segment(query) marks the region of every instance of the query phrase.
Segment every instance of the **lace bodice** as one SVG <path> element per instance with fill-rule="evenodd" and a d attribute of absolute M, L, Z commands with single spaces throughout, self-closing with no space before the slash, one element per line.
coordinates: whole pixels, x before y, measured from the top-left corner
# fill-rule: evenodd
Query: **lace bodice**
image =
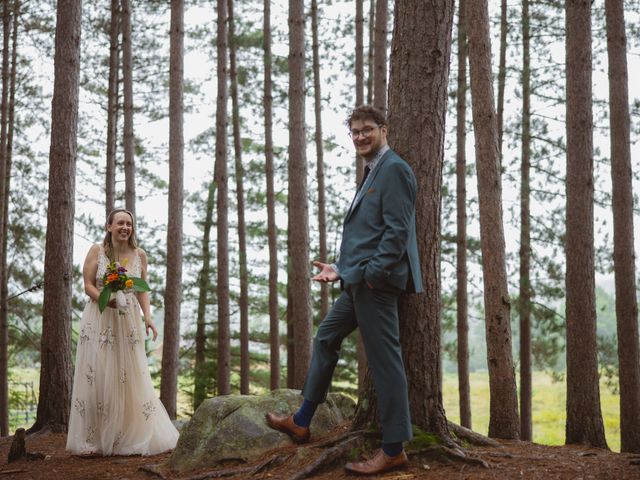
<path fill-rule="evenodd" d="M 109 262 L 110 262 L 104 251 L 104 247 L 100 246 L 98 257 L 98 267 L 96 277 L 96 286 L 101 290 L 103 286 L 103 277 L 106 271 L 106 268 Z M 140 256 L 136 248 L 134 259 L 126 266 L 128 276 L 133 277 L 141 277 L 141 265 Z"/>

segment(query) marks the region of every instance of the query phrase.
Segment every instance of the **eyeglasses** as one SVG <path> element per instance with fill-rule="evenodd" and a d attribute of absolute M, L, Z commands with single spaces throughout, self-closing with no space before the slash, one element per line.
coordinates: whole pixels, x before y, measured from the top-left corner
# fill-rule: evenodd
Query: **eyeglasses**
<path fill-rule="evenodd" d="M 357 139 L 360 135 L 364 138 L 368 138 L 376 128 L 380 128 L 382 126 L 380 125 L 375 125 L 374 127 L 368 126 L 367 126 L 360 130 L 355 129 L 349 131 L 349 135 L 353 140 Z"/>

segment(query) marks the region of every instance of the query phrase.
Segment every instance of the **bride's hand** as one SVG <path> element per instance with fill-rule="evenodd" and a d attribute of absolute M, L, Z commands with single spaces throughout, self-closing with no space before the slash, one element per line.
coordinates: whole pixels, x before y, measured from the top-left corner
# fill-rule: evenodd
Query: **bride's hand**
<path fill-rule="evenodd" d="M 153 331 L 153 335 L 152 340 L 155 341 L 158 335 L 157 329 L 152 321 L 149 321 L 145 319 L 145 321 L 146 335 L 149 336 L 149 330 Z"/>

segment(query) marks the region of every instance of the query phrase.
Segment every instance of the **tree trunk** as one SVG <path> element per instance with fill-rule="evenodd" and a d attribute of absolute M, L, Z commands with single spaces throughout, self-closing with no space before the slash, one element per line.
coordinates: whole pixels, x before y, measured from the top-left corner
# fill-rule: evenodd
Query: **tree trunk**
<path fill-rule="evenodd" d="M 356 0 L 355 3 L 356 10 L 355 11 L 355 106 L 361 106 L 364 102 L 364 31 L 363 0 Z"/>
<path fill-rule="evenodd" d="M 416 226 L 424 287 L 428 294 L 403 296 L 399 310 L 402 348 L 405 364 L 413 367 L 407 369 L 410 403 L 413 423 L 426 430 L 437 434 L 446 441 L 450 441 L 446 417 L 442 404 L 441 332 L 440 255 L 442 180 L 446 110 L 453 15 L 454 11 L 453 0 L 443 0 L 424 4 L 422 8 L 410 8 L 413 2 L 406 0 L 397 0 L 395 4 L 389 103 L 389 142 L 414 170 L 419 192 L 416 205 Z M 421 44 L 424 54 L 416 56 L 416 44 Z M 422 133 L 419 137 L 413 133 L 416 129 Z"/>
<path fill-rule="evenodd" d="M 9 85 L 6 144 L 2 143 L 2 149 L 5 166 L 5 180 L 4 189 L 0 191 L 3 212 L 0 216 L 2 224 L 0 226 L 0 337 L 0 413 L 0 436 L 5 436 L 9 434 L 9 423 L 8 416 L 9 410 L 8 387 L 8 348 L 9 344 L 8 327 L 8 281 L 10 273 L 7 264 L 7 259 L 9 214 L 10 184 L 12 164 L 14 121 L 17 59 L 17 35 L 19 11 L 20 5 L 18 0 L 13 1 L 13 15 L 11 57 L 11 65 Z"/>
<path fill-rule="evenodd" d="M 609 76 L 610 120 L 611 142 L 611 164 L 613 196 L 614 246 L 614 265 L 616 288 L 616 308 L 619 364 L 621 452 L 640 453 L 640 370 L 640 352 L 638 326 L 638 310 L 636 293 L 634 245 L 632 174 L 630 144 L 630 119 L 629 115 L 627 55 L 623 0 L 605 0 Z"/>
<path fill-rule="evenodd" d="M 370 0 L 369 19 L 368 28 L 369 26 L 368 47 L 367 78 L 367 104 L 372 105 L 374 96 L 374 57 L 375 49 L 374 36 L 375 27 L 374 29 L 375 20 L 376 0 Z M 363 170 L 363 166 L 361 166 L 361 170 Z"/>
<path fill-rule="evenodd" d="M 135 186 L 134 132 L 133 119 L 133 72 L 132 49 L 132 21 L 131 0 L 122 0 L 122 37 L 123 59 L 123 71 L 124 129 L 123 145 L 124 149 L 125 193 L 125 204 L 127 209 L 135 215 L 135 205 L 136 201 Z"/>
<path fill-rule="evenodd" d="M 411 166 L 415 173 L 418 186 L 416 209 L 416 227 L 424 287 L 428 294 L 402 296 L 399 305 L 401 343 L 408 381 L 412 423 L 439 436 L 448 444 L 451 440 L 442 403 L 440 341 L 441 302 L 440 289 L 440 210 L 442 191 L 442 172 L 444 153 L 445 120 L 453 12 L 453 2 L 449 0 L 420 4 L 421 8 L 408 8 L 416 4 L 407 0 L 396 0 L 395 5 L 391 61 L 391 77 L 389 93 L 389 143 Z M 375 400 L 370 389 L 361 394 L 358 409 L 374 411 L 370 406 Z M 364 426 L 372 421 L 372 416 L 364 423 L 357 413 L 354 422 Z M 415 46 L 420 42 L 422 55 L 416 55 Z M 413 134 L 416 130 L 423 133 L 419 136 Z"/>
<path fill-rule="evenodd" d="M 387 22 L 388 0 L 377 0 L 376 5 L 375 19 L 374 46 L 374 99 L 373 97 L 374 106 L 384 112 L 387 110 Z"/>
<path fill-rule="evenodd" d="M 30 432 L 46 429 L 56 432 L 66 432 L 71 402 L 72 375 L 71 336 L 73 277 L 73 242 L 75 203 L 75 180 L 77 145 L 81 20 L 82 0 L 59 0 L 57 5 L 51 133 L 49 181 L 45 256 L 44 291 L 39 397 L 36 421 Z"/>
<path fill-rule="evenodd" d="M 264 0 L 263 28 L 264 34 L 263 44 L 264 54 L 264 113 L 265 135 L 265 172 L 267 191 L 267 219 L 269 258 L 269 314 L 270 322 L 269 326 L 270 348 L 270 388 L 274 390 L 280 388 L 280 358 L 278 288 L 277 234 L 277 228 L 275 220 L 274 160 L 273 156 L 272 109 L 272 81 L 271 77 L 272 67 L 271 38 L 270 11 L 270 0 Z"/>
<path fill-rule="evenodd" d="M 9 405 L 8 392 L 8 322 L 5 287 L 8 282 L 8 274 L 6 264 L 6 239 L 8 235 L 7 227 L 8 223 L 5 218 L 8 214 L 8 188 L 10 172 L 7 143 L 9 82 L 10 73 L 9 69 L 10 11 L 9 1 L 3 1 L 3 8 L 2 89 L 0 123 L 0 197 L 3 201 L 0 205 L 0 436 L 8 436 L 8 409 Z"/>
<path fill-rule="evenodd" d="M 592 66 L 591 43 L 591 2 L 568 0 L 565 4 L 566 20 L 566 37 L 567 109 L 566 113 L 567 139 L 566 271 L 567 369 L 567 401 L 566 444 L 578 443 L 607 448 L 600 406 L 596 332 L 595 282 L 594 265 L 594 207 L 591 70 Z"/>
<path fill-rule="evenodd" d="M 178 369 L 180 334 L 180 313 L 182 282 L 182 245 L 183 223 L 182 211 L 184 202 L 183 183 L 184 157 L 183 117 L 184 63 L 184 0 L 171 0 L 170 52 L 169 93 L 169 193 L 167 237 L 167 253 L 164 330 L 162 360 L 161 399 L 171 419 L 175 419 L 177 412 Z"/>
<path fill-rule="evenodd" d="M 318 11 L 317 0 L 312 0 L 311 4 L 313 65 L 314 81 L 314 100 L 315 120 L 316 170 L 316 174 L 318 185 L 318 219 L 319 241 L 319 258 L 320 262 L 327 263 L 327 236 L 326 215 L 325 184 L 323 150 L 322 123 L 321 115 L 322 107 L 322 100 L 320 82 L 320 66 L 318 32 Z M 320 318 L 324 319 L 329 310 L 329 283 L 320 282 Z"/>
<path fill-rule="evenodd" d="M 308 206 L 307 195 L 307 171 L 305 121 L 305 83 L 304 0 L 289 0 L 289 147 L 288 156 L 289 160 L 288 171 L 289 182 L 288 203 L 290 229 L 288 233 L 288 257 L 290 265 L 288 281 L 290 287 L 288 301 L 291 315 L 288 320 L 294 326 L 295 360 L 293 379 L 294 388 L 302 388 L 311 356 L 311 342 L 312 318 L 310 304 Z"/>
<path fill-rule="evenodd" d="M 245 206 L 244 191 L 244 168 L 242 162 L 242 155 L 238 93 L 238 86 L 236 64 L 236 51 L 234 27 L 233 0 L 228 0 L 229 36 L 230 76 L 231 81 L 232 115 L 235 162 L 236 191 L 237 205 L 239 253 L 240 287 L 240 296 L 239 300 L 240 316 L 240 394 L 249 394 L 249 375 L 250 371 L 249 358 L 249 339 L 248 320 L 249 314 L 247 257 L 246 248 Z"/>
<path fill-rule="evenodd" d="M 210 246 L 210 236 L 213 223 L 213 212 L 215 201 L 215 181 L 211 181 L 209 187 L 204 222 L 203 222 L 202 259 L 202 267 L 199 274 L 198 285 L 198 303 L 196 327 L 195 346 L 194 389 L 193 403 L 195 411 L 202 402 L 206 399 L 207 387 L 209 384 L 205 362 L 206 334 L 206 310 L 208 293 L 211 288 L 210 275 L 210 265 L 211 261 Z"/>
<path fill-rule="evenodd" d="M 227 110 L 228 94 L 227 83 L 228 79 L 227 60 L 227 26 L 228 16 L 226 0 L 217 0 L 217 92 L 216 115 L 216 150 L 215 171 L 214 175 L 217 188 L 217 291 L 218 313 L 218 344 L 217 367 L 217 394 L 222 395 L 231 394 L 230 351 L 229 271 L 228 248 L 228 183 L 227 160 Z"/>
<path fill-rule="evenodd" d="M 508 23 L 507 0 L 501 0 L 500 40 L 499 60 L 498 81 L 497 117 L 498 133 L 498 147 L 501 155 L 502 155 L 502 151 L 504 124 L 503 114 L 504 110 L 504 102 L 506 78 L 506 55 L 507 45 Z"/>
<path fill-rule="evenodd" d="M 505 256 L 505 244 L 502 217 L 500 159 L 491 67 L 491 51 L 487 0 L 481 0 L 468 3 L 469 24 L 474 27 L 469 29 L 469 57 L 471 78 L 472 110 L 475 137 L 480 223 L 488 365 L 490 384 L 490 408 L 489 437 L 512 439 L 519 438 L 519 423 L 515 376 L 511 345 L 510 302 L 507 284 Z"/>
<path fill-rule="evenodd" d="M 461 425 L 467 428 L 472 429 L 472 420 L 470 400 L 468 329 L 467 259 L 466 206 L 466 109 L 467 79 L 466 65 L 467 61 L 466 12 L 466 0 L 459 0 L 458 32 L 458 70 L 457 87 L 456 168 L 457 242 L 457 289 L 456 293 L 457 313 L 457 349 L 460 420 Z"/>
<path fill-rule="evenodd" d="M 108 93 L 107 121 L 106 170 L 105 188 L 106 198 L 105 208 L 106 212 L 105 219 L 109 214 L 115 207 L 115 182 L 117 139 L 118 107 L 119 87 L 119 43 L 120 21 L 119 0 L 111 0 L 110 43 L 109 66 Z"/>
<path fill-rule="evenodd" d="M 532 441 L 532 378 L 531 355 L 531 294 L 530 271 L 531 250 L 530 217 L 530 163 L 531 141 L 530 122 L 531 118 L 530 99 L 530 51 L 529 42 L 530 38 L 529 21 L 529 0 L 522 0 L 523 65 L 522 71 L 522 141 L 520 213 L 521 220 L 520 247 L 519 255 L 520 263 L 519 286 L 520 340 L 520 439 L 527 441 Z"/>

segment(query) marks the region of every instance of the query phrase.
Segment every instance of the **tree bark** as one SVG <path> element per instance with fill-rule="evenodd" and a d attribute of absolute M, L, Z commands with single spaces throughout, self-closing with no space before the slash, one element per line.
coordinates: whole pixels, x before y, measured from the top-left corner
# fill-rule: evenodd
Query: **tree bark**
<path fill-rule="evenodd" d="M 234 146 L 236 187 L 239 254 L 240 286 L 240 296 L 239 300 L 240 318 L 240 394 L 249 394 L 249 375 L 250 371 L 249 358 L 249 338 L 248 321 L 249 313 L 247 260 L 246 245 L 245 209 L 244 188 L 244 168 L 242 162 L 242 155 L 238 93 L 238 87 L 236 63 L 236 47 L 234 27 L 233 0 L 228 0 L 228 9 L 229 27 L 228 25 L 231 88 L 233 136 Z"/>
<path fill-rule="evenodd" d="M 195 411 L 202 402 L 206 399 L 207 389 L 209 382 L 205 361 L 206 337 L 206 308 L 208 300 L 208 292 L 211 288 L 210 275 L 211 254 L 210 251 L 210 236 L 213 223 L 213 212 L 215 201 L 216 184 L 212 179 L 209 186 L 203 226 L 202 254 L 202 267 L 199 274 L 198 283 L 198 304 L 196 326 L 195 346 L 194 389 L 193 403 Z"/>
<path fill-rule="evenodd" d="M 127 209 L 135 215 L 135 205 L 136 201 L 135 186 L 135 162 L 134 155 L 135 145 L 133 118 L 133 71 L 132 48 L 132 21 L 131 0 L 122 0 L 122 37 L 123 59 L 123 85 L 124 117 L 123 134 L 125 185 L 125 204 Z"/>
<path fill-rule="evenodd" d="M 217 0 L 217 92 L 216 115 L 216 150 L 215 171 L 214 175 L 217 188 L 217 291 L 218 313 L 218 343 L 217 366 L 217 394 L 222 395 L 231 394 L 230 351 L 229 271 L 228 248 L 228 180 L 227 157 L 227 114 L 228 92 L 227 83 L 228 79 L 227 58 L 227 26 L 228 16 L 226 0 Z"/>
<path fill-rule="evenodd" d="M 316 165 L 316 175 L 318 186 L 318 220 L 319 242 L 319 260 L 323 263 L 327 263 L 327 235 L 326 214 L 325 183 L 323 149 L 322 122 L 321 114 L 322 110 L 322 100 L 320 82 L 320 65 L 318 31 L 318 9 L 317 0 L 312 0 L 311 7 L 313 64 L 315 127 Z M 329 310 L 329 283 L 320 282 L 320 318 L 324 319 Z"/>
<path fill-rule="evenodd" d="M 472 110 L 475 137 L 482 259 L 488 364 L 490 384 L 490 406 L 489 437 L 514 439 L 519 437 L 519 423 L 515 376 L 511 346 L 510 301 L 507 285 L 503 223 L 502 219 L 500 159 L 491 67 L 491 51 L 487 0 L 480 0 L 468 3 L 469 25 L 474 25 L 469 30 L 469 57 L 471 78 Z"/>
<path fill-rule="evenodd" d="M 110 41 L 109 66 L 107 120 L 106 161 L 106 171 L 105 188 L 106 200 L 105 205 L 105 219 L 115 207 L 115 181 L 117 138 L 118 108 L 119 86 L 119 47 L 120 19 L 119 0 L 111 0 Z"/>
<path fill-rule="evenodd" d="M 373 100 L 374 106 L 384 112 L 387 110 L 387 22 L 388 0 L 376 0 L 374 40 L 375 43 L 374 48 L 374 95 Z"/>
<path fill-rule="evenodd" d="M 263 92 L 265 135 L 265 172 L 267 191 L 267 223 L 269 258 L 269 314 L 270 322 L 269 326 L 270 348 L 270 388 L 274 390 L 280 387 L 280 360 L 278 282 L 277 237 L 277 228 L 275 220 L 274 160 L 273 156 L 272 109 L 272 80 L 271 76 L 272 66 L 270 8 L 270 0 L 264 0 L 263 26 L 264 36 L 263 42 L 264 58 L 264 94 Z"/>
<path fill-rule="evenodd" d="M 376 0 L 370 0 L 369 3 L 370 6 L 369 11 L 368 28 L 369 26 L 368 44 L 367 78 L 367 104 L 372 105 L 374 96 L 374 65 L 375 43 L 374 41 Z M 363 170 L 363 166 L 361 166 L 361 171 Z"/>
<path fill-rule="evenodd" d="M 439 436 L 448 444 L 451 440 L 442 403 L 440 341 L 441 302 L 440 291 L 440 210 L 442 191 L 442 172 L 444 153 L 445 120 L 453 12 L 453 2 L 449 0 L 421 3 L 418 9 L 410 0 L 396 0 L 391 58 L 391 77 L 389 93 L 389 143 L 411 166 L 415 173 L 418 187 L 416 210 L 416 227 L 424 287 L 427 294 L 401 296 L 399 304 L 400 338 L 407 374 L 412 423 Z M 361 394 L 358 409 L 374 413 L 372 389 Z M 365 426 L 373 420 L 372 415 L 364 423 L 357 413 L 353 423 Z M 415 46 L 420 42 L 422 55 L 416 55 Z M 414 135 L 414 131 L 421 131 L 421 136 Z"/>
<path fill-rule="evenodd" d="M 356 0 L 355 3 L 355 107 L 364 104 L 364 29 L 363 0 Z"/>
<path fill-rule="evenodd" d="M 640 352 L 638 326 L 638 310 L 636 294 L 632 174 L 630 144 L 630 124 L 628 90 L 627 51 L 623 0 L 605 0 L 609 76 L 610 120 L 611 142 L 611 164 L 613 203 L 614 241 L 614 265 L 616 292 L 616 309 L 619 365 L 621 452 L 640 453 L 640 360 Z"/>
<path fill-rule="evenodd" d="M 167 233 L 167 261 L 165 295 L 165 307 L 161 386 L 161 399 L 171 419 L 175 419 L 177 413 L 178 367 L 180 335 L 180 313 L 182 282 L 182 248 L 183 218 L 182 213 L 184 201 L 183 182 L 184 158 L 183 114 L 184 68 L 184 0 L 171 0 L 170 49 L 169 98 L 169 202 Z"/>
<path fill-rule="evenodd" d="M 56 432 L 66 432 L 71 402 L 72 374 L 71 341 L 74 215 L 75 211 L 75 175 L 76 169 L 80 55 L 81 16 L 82 6 L 81 0 L 59 0 L 57 6 L 54 64 L 54 87 L 52 105 L 49 183 L 45 253 L 44 293 L 39 398 L 35 424 L 30 428 L 31 432 L 46 429 Z"/>
<path fill-rule="evenodd" d="M 4 170 L 5 176 L 4 190 L 0 190 L 3 212 L 1 216 L 0 233 L 0 346 L 0 413 L 0 436 L 5 436 L 9 434 L 9 421 L 8 417 L 9 409 L 8 386 L 8 349 L 9 345 L 8 324 L 8 281 L 10 273 L 7 263 L 7 254 L 9 231 L 8 227 L 11 171 L 12 171 L 12 163 L 16 80 L 17 58 L 17 39 L 18 21 L 20 5 L 19 0 L 13 0 L 13 18 L 11 34 L 11 60 L 8 101 L 6 144 L 2 142 L 2 149 L 5 166 Z"/>
<path fill-rule="evenodd" d="M 10 72 L 9 68 L 10 12 L 9 1 L 3 1 L 3 10 L 2 88 L 0 111 L 0 195 L 2 202 L 0 206 L 0 436 L 8 436 L 8 409 L 9 405 L 8 392 L 8 320 L 5 287 L 8 282 L 8 274 L 6 264 L 6 239 L 8 235 L 7 227 L 8 223 L 5 218 L 8 214 L 8 186 L 10 173 L 7 142 L 9 82 Z"/>
<path fill-rule="evenodd" d="M 468 325 L 467 261 L 466 204 L 466 117 L 467 73 L 466 69 L 467 57 L 467 49 L 466 0 L 459 0 L 458 33 L 458 71 L 457 86 L 456 169 L 457 251 L 456 257 L 457 267 L 457 288 L 456 292 L 457 314 L 457 340 L 458 382 L 461 426 L 472 429 L 472 420 L 470 398 L 469 368 Z"/>
<path fill-rule="evenodd" d="M 591 16 L 591 3 L 579 0 L 567 0 L 565 4 L 566 22 L 566 47 L 567 99 L 566 114 L 567 136 L 566 270 L 567 368 L 567 401 L 566 444 L 578 443 L 607 448 L 600 406 L 596 332 L 595 282 L 594 265 L 594 215 L 592 91 Z"/>
<path fill-rule="evenodd" d="M 508 23 L 507 0 L 501 0 L 500 40 L 499 60 L 498 81 L 497 117 L 498 133 L 498 146 L 501 156 L 502 152 L 504 121 L 503 117 L 504 109 L 504 101 L 506 81 L 506 55 L 507 45 Z"/>
<path fill-rule="evenodd" d="M 289 162 L 288 169 L 289 185 L 288 204 L 290 228 L 288 234 L 289 284 L 288 311 L 291 315 L 287 321 L 293 325 L 295 348 L 295 363 L 293 377 L 293 388 L 302 388 L 311 356 L 311 342 L 312 318 L 310 304 L 308 207 L 307 194 L 307 170 L 305 124 L 305 84 L 304 0 L 289 0 L 289 149 L 288 154 Z"/>
<path fill-rule="evenodd" d="M 530 40 L 529 17 L 529 0 L 522 0 L 522 33 L 523 37 L 522 84 L 522 141 L 520 212 L 521 222 L 519 259 L 520 263 L 519 286 L 520 340 L 520 440 L 532 441 L 532 377 L 531 354 L 531 291 L 530 272 L 531 250 L 530 215 L 530 165 L 531 139 L 530 122 L 531 118 L 530 97 Z"/>

